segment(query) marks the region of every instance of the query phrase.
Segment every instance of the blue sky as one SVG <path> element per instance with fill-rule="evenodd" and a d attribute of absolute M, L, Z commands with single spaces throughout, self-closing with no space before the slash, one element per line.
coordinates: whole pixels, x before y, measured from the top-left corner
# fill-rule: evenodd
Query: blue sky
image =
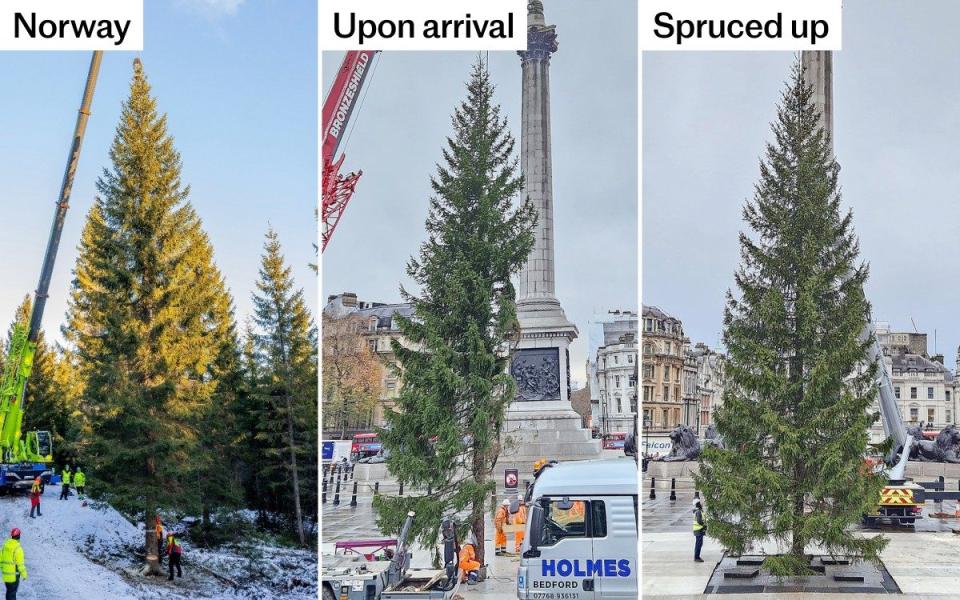
<path fill-rule="evenodd" d="M 214 245 L 216 260 L 234 296 L 239 323 L 251 312 L 250 296 L 256 280 L 264 233 L 270 223 L 277 230 L 295 277 L 314 313 L 317 306 L 317 278 L 307 264 L 315 261 L 317 186 L 317 89 L 316 4 L 312 2 L 221 0 L 145 1 L 145 50 L 139 54 L 183 161 L 183 180 L 191 186 L 190 199 Z M 0 254 L 0 326 L 5 330 L 19 301 L 35 289 L 89 61 L 89 53 L 38 52 L 34 53 L 0 53 Z M 94 198 L 96 178 L 109 163 L 107 153 L 129 85 L 135 53 L 121 52 L 105 54 L 43 323 L 48 336 L 60 334 L 82 224 Z"/>

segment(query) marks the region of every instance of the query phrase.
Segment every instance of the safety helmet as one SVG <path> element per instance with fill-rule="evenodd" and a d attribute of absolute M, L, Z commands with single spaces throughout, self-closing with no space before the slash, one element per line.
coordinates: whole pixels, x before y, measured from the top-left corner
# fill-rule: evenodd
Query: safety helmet
<path fill-rule="evenodd" d="M 504 499 L 501 504 L 501 506 L 509 506 L 510 504 L 510 500 L 508 499 Z"/>
<path fill-rule="evenodd" d="M 15 527 L 11 530 L 10 536 L 15 539 L 19 539 L 21 534 L 21 530 L 19 528 Z"/>
<path fill-rule="evenodd" d="M 35 482 L 39 482 L 41 481 L 41 477 L 38 475 L 37 475 L 34 480 Z"/>
<path fill-rule="evenodd" d="M 545 459 L 539 459 L 533 463 L 533 468 L 534 472 L 538 471 L 541 468 L 546 464 L 547 464 L 547 460 Z"/>

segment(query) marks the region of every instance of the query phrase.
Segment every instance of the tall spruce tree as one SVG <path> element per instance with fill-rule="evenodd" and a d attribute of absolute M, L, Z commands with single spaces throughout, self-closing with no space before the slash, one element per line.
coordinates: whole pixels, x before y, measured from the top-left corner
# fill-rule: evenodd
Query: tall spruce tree
<path fill-rule="evenodd" d="M 318 398 L 317 333 L 301 290 L 295 290 L 291 269 L 285 262 L 277 234 L 271 229 L 267 232 L 257 288 L 259 293 L 253 294 L 255 331 L 253 337 L 260 364 L 258 437 L 265 447 L 265 458 L 261 463 L 259 479 L 281 496 L 285 512 L 292 512 L 295 532 L 301 546 L 307 542 L 304 526 L 304 514 L 316 515 Z"/>
<path fill-rule="evenodd" d="M 495 485 L 490 476 L 497 459 L 504 412 L 515 393 L 515 384 L 507 372 L 507 342 L 517 326 L 515 292 L 511 280 L 532 249 L 536 211 L 525 199 L 517 209 L 511 203 L 522 191 L 522 178 L 518 176 L 513 139 L 493 97 L 494 91 L 486 65 L 478 60 L 467 86 L 467 98 L 455 109 L 452 119 L 454 131 L 443 151 L 444 162 L 431 179 L 433 194 L 426 223 L 427 240 L 422 244 L 418 258 L 409 260 L 407 271 L 420 287 L 419 296 L 400 289 L 405 300 L 413 304 L 413 318 L 398 318 L 400 332 L 407 343 L 392 342 L 403 383 L 396 411 L 386 415 L 388 426 L 380 435 L 390 453 L 386 463 L 394 477 L 425 493 L 393 498 L 379 495 L 374 502 L 381 528 L 398 531 L 410 509 L 417 512 L 412 532 L 428 547 L 436 546 L 442 516 L 468 510 L 468 522 L 483 556 L 484 504 Z"/>
<path fill-rule="evenodd" d="M 137 59 L 130 88 L 110 151 L 111 168 L 104 170 L 97 183 L 98 194 L 82 234 L 65 332 L 76 348 L 78 366 L 85 385 L 82 399 L 88 422 L 82 462 L 90 477 L 90 487 L 125 513 L 151 524 L 158 507 L 194 511 L 202 504 L 203 486 L 197 486 L 198 472 L 210 462 L 200 431 L 223 380 L 221 360 L 234 342 L 231 302 L 200 220 L 187 198 L 190 189 L 181 182 L 181 159 L 167 130 L 167 116 L 159 114 L 142 66 Z M 152 549 L 156 547 L 152 526 L 146 528 L 147 573 L 159 574 L 160 568 Z"/>
<path fill-rule="evenodd" d="M 740 233 L 742 263 L 735 277 L 739 295 L 728 292 L 723 337 L 729 353 L 723 405 L 716 414 L 716 424 L 727 449 L 705 448 L 697 484 L 706 499 L 709 534 L 734 552 L 744 552 L 755 542 L 772 538 L 789 551 L 767 559 L 766 565 L 778 576 L 808 572 L 805 548 L 817 543 L 828 551 L 875 560 L 887 541 L 879 537 L 859 537 L 848 529 L 875 504 L 885 480 L 863 468 L 868 428 L 878 415 L 868 412 L 876 392 L 873 382 L 880 365 L 869 363 L 867 348 L 873 340 L 860 338 L 871 310 L 862 290 L 869 269 L 858 261 L 859 248 L 852 226 L 852 212 L 841 210 L 837 165 L 820 122 L 820 117 L 798 61 L 782 97 L 773 129 L 774 143 L 768 144 L 753 198 L 744 208 L 743 217 L 753 234 Z"/>

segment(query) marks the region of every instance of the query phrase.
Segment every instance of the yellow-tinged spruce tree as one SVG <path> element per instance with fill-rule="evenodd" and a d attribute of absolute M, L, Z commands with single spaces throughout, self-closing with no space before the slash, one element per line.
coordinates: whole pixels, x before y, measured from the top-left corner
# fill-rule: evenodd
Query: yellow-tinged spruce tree
<path fill-rule="evenodd" d="M 716 428 L 723 438 L 725 449 L 704 448 L 697 484 L 705 499 L 708 533 L 733 552 L 746 553 L 754 543 L 774 538 L 787 552 L 768 558 L 765 564 L 776 575 L 809 573 L 806 551 L 815 544 L 832 553 L 876 560 L 886 541 L 881 536 L 856 536 L 849 528 L 876 504 L 884 479 L 863 468 L 868 429 L 877 416 L 869 411 L 875 395 L 876 370 L 884 367 L 868 360 L 868 347 L 874 340 L 861 338 L 871 310 L 862 290 L 869 271 L 858 259 L 859 250 L 850 212 L 842 210 L 836 163 L 798 60 L 782 97 L 753 198 L 742 211 L 750 232 L 740 234 L 741 265 L 735 277 L 738 294 L 728 291 L 724 322 L 724 340 L 728 353 L 723 404 L 716 414 Z"/>
<path fill-rule="evenodd" d="M 135 61 L 132 81 L 110 151 L 111 166 L 104 169 L 97 182 L 98 195 L 83 230 L 64 332 L 75 346 L 78 368 L 85 385 L 81 401 L 87 418 L 81 463 L 89 475 L 89 486 L 118 509 L 151 524 L 158 507 L 196 511 L 205 492 L 199 480 L 203 466 L 210 463 L 201 430 L 210 417 L 211 404 L 222 391 L 226 358 L 236 351 L 231 300 L 213 258 L 213 249 L 188 198 L 189 188 L 181 180 L 181 159 L 167 130 L 167 117 L 160 114 L 140 61 Z M 151 549 L 156 547 L 152 526 L 146 528 L 147 572 L 160 573 Z"/>
<path fill-rule="evenodd" d="M 387 467 L 396 478 L 423 492 L 398 498 L 379 496 L 373 500 L 380 525 L 386 531 L 399 531 L 408 511 L 416 511 L 412 533 L 426 546 L 435 548 L 442 517 L 463 511 L 469 514 L 466 520 L 478 543 L 478 555 L 483 556 L 485 502 L 496 483 L 490 478 L 499 453 L 499 438 L 506 408 L 515 395 L 515 385 L 506 368 L 509 358 L 506 347 L 517 326 L 515 291 L 510 277 L 519 271 L 534 244 L 535 209 L 524 198 L 514 207 L 523 187 L 513 150 L 515 144 L 493 96 L 494 89 L 485 63 L 477 62 L 467 85 L 467 98 L 453 111 L 453 132 L 442 152 L 444 160 L 431 180 L 433 194 L 425 226 L 427 235 L 418 257 L 410 259 L 406 272 L 421 287 L 417 295 L 401 289 L 403 297 L 414 306 L 412 318 L 398 318 L 400 332 L 407 343 L 392 342 L 403 383 L 397 402 L 397 411 L 387 413 L 388 427 L 380 433 L 388 451 Z"/>

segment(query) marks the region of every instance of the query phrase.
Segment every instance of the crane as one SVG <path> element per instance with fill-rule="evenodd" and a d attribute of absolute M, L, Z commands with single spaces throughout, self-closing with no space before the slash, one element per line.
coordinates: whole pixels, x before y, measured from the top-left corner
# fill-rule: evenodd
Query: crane
<path fill-rule="evenodd" d="M 323 130 L 322 159 L 322 242 L 321 251 L 325 249 L 354 192 L 362 171 L 340 174 L 340 168 L 344 161 L 345 155 L 335 158 L 358 100 L 365 81 L 369 75 L 371 63 L 374 57 L 379 51 L 348 51 L 339 69 L 331 89 L 324 103 L 322 113 Z"/>
<path fill-rule="evenodd" d="M 52 461 L 52 438 L 49 431 L 29 431 L 24 436 L 21 432 L 24 413 L 24 401 L 28 382 L 31 375 L 42 319 L 70 197 L 102 58 L 103 51 L 95 51 L 91 58 L 84 90 L 58 198 L 28 325 L 15 324 L 0 383 L 0 489 L 28 487 L 35 477 L 46 472 L 47 465 Z"/>

